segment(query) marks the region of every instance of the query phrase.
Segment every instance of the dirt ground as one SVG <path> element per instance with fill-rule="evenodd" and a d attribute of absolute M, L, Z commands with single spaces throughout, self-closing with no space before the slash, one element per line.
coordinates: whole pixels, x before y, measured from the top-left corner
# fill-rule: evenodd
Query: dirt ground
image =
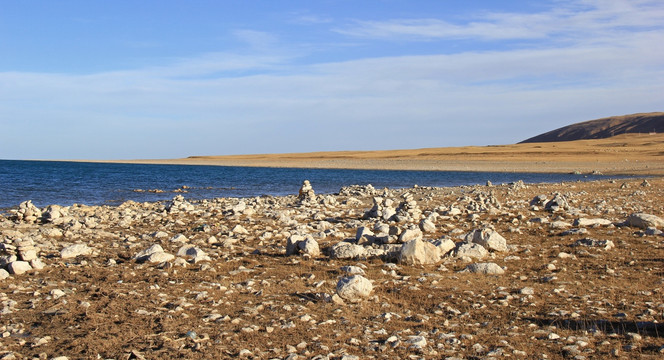
<path fill-rule="evenodd" d="M 335 195 L 309 205 L 298 204 L 294 196 L 284 198 L 222 199 L 194 202 L 188 210 L 170 214 L 164 204 L 127 203 L 117 208 L 77 206 L 66 209 L 69 219 L 59 225 L 16 221 L 9 215 L 0 218 L 0 229 L 6 253 L 20 239 L 33 239 L 45 268 L 0 280 L 0 359 L 49 359 L 64 355 L 70 359 L 271 359 L 391 359 L 492 358 L 543 359 L 664 358 L 664 237 L 654 231 L 623 225 L 631 213 L 664 214 L 664 178 L 639 179 L 555 184 L 516 184 L 446 188 L 415 188 L 377 192 L 399 200 L 404 192 L 410 193 L 424 216 L 436 212 L 435 230 L 423 233 L 426 240 L 449 238 L 459 243 L 470 230 L 491 226 L 508 241 L 508 252 L 493 252 L 482 262 L 494 262 L 505 269 L 503 276 L 463 272 L 469 261 L 449 255 L 434 265 L 407 265 L 383 258 L 333 259 L 327 249 L 342 240 L 354 241 L 358 226 L 373 226 L 377 220 L 362 217 L 372 206 L 372 195 Z M 372 295 L 358 303 L 331 301 L 345 265 L 359 266 L 373 283 Z M 193 244 L 204 250 L 211 259 L 202 261 L 137 262 L 135 254 L 153 244 L 160 244 L 166 252 L 175 254 L 183 244 Z M 324 253 L 318 256 L 285 255 L 286 238 L 297 232 L 313 234 Z M 539 194 L 551 199 L 558 192 L 570 203 L 570 208 L 552 212 L 530 202 Z M 71 243 L 85 243 L 95 252 L 64 260 L 59 250 Z M 615 247 L 574 245 L 581 239 L 610 240 Z M 573 225 L 579 219 L 604 219 L 603 224 Z M 242 201 L 255 212 L 231 211 Z M 477 208 L 486 197 L 498 201 L 491 206 Z M 401 229 L 414 224 L 395 223 Z"/>

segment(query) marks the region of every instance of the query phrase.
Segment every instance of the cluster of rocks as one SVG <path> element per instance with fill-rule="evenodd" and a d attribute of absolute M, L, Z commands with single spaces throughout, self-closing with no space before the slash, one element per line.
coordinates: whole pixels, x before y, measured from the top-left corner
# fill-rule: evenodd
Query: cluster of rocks
<path fill-rule="evenodd" d="M 20 275 L 34 269 L 39 270 L 44 268 L 45 264 L 39 257 L 40 249 L 32 239 L 24 239 L 17 238 L 12 244 L 10 239 L 0 244 L 0 279 L 4 279 L 12 275 Z M 35 221 L 31 219 L 29 221 Z"/>
<path fill-rule="evenodd" d="M 653 180 L 653 186 L 632 185 L 638 192 L 603 181 L 604 193 L 586 184 L 536 185 L 514 184 L 449 188 L 374 189 L 371 185 L 343 187 L 338 194 L 318 195 L 306 180 L 297 194 L 283 197 L 225 198 L 194 201 L 179 195 L 168 201 L 156 203 L 127 202 L 119 206 L 51 206 L 41 209 L 26 201 L 0 219 L 0 311 L 13 317 L 11 322 L 0 323 L 0 343 L 6 351 L 32 358 L 56 355 L 70 339 L 33 323 L 36 317 L 49 316 L 66 325 L 95 313 L 94 321 L 77 322 L 72 329 L 114 338 L 125 346 L 123 350 L 100 349 L 87 338 L 80 338 L 91 350 L 85 356 L 123 357 L 136 358 L 155 349 L 170 357 L 341 358 L 365 357 L 438 358 L 461 356 L 469 358 L 538 357 L 547 354 L 599 357 L 611 353 L 633 355 L 638 351 L 659 352 L 659 337 L 647 337 L 647 328 L 639 328 L 641 335 L 559 327 L 555 320 L 586 321 L 585 317 L 643 323 L 657 330 L 664 307 L 658 259 L 662 257 L 664 220 L 657 216 L 661 181 Z M 88 328 L 99 321 L 141 328 L 146 335 L 123 336 L 124 330 Z M 107 279 L 105 284 L 95 283 L 93 279 Z"/>

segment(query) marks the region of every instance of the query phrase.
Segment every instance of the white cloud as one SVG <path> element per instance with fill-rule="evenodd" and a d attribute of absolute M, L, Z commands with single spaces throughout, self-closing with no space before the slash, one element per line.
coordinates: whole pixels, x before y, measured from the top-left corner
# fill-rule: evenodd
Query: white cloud
<path fill-rule="evenodd" d="M 500 12 L 484 13 L 457 23 L 435 18 L 394 19 L 375 21 L 357 21 L 353 24 L 335 30 L 340 33 L 351 36 L 374 39 L 387 39 L 436 40 L 455 39 L 504 40 L 522 40 L 561 37 L 565 39 L 600 37 L 608 40 L 613 34 L 627 32 L 631 29 L 647 29 L 651 27 L 661 28 L 664 23 L 664 7 L 660 1 L 614 1 L 596 0 L 594 1 L 559 1 L 554 3 L 554 7 L 548 11 L 535 13 L 510 13 Z"/>

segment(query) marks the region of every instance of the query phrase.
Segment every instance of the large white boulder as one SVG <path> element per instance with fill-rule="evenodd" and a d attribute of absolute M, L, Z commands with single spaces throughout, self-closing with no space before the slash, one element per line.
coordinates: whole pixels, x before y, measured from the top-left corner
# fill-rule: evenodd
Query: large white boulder
<path fill-rule="evenodd" d="M 360 275 L 353 275 L 355 276 L 345 277 L 339 280 L 336 287 L 337 294 L 343 299 L 350 302 L 358 302 L 370 296 L 373 289 L 372 283 L 366 278 Z"/>
<path fill-rule="evenodd" d="M 507 251 L 507 244 L 506 239 L 499 234 L 495 230 L 488 228 L 484 228 L 482 229 L 476 229 L 467 234 L 465 238 L 465 242 L 470 242 L 478 244 L 482 246 L 486 249 L 496 251 L 503 252 Z"/>
<path fill-rule="evenodd" d="M 441 258 L 440 249 L 433 244 L 419 239 L 414 239 L 403 244 L 398 258 L 399 262 L 411 265 L 419 265 L 434 264 L 440 261 Z"/>

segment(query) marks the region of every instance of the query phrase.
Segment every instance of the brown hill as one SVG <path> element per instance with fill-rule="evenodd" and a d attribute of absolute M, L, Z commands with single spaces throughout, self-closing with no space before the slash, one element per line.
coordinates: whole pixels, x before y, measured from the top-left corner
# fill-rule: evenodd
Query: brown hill
<path fill-rule="evenodd" d="M 652 113 L 641 113 L 621 116 L 617 116 L 582 122 L 563 127 L 528 139 L 520 143 L 527 143 L 554 142 L 607 138 L 626 133 L 664 133 L 664 112 L 654 112 Z"/>

